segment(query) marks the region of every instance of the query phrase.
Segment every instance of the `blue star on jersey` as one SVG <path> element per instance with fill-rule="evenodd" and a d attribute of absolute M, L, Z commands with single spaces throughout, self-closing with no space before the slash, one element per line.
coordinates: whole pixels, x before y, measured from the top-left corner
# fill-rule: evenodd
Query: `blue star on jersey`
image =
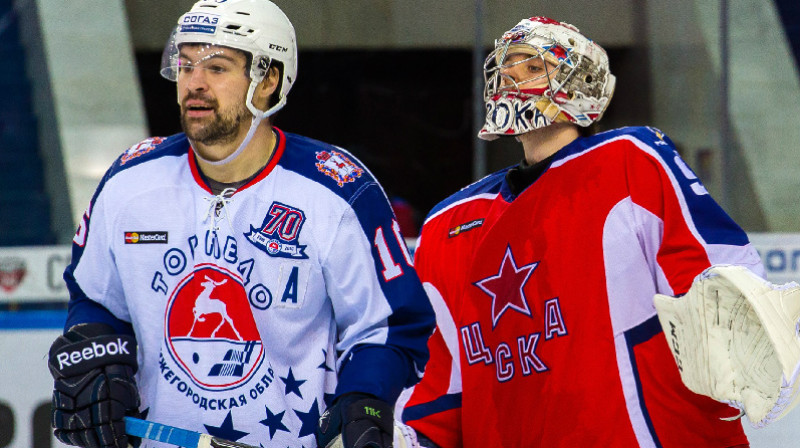
<path fill-rule="evenodd" d="M 266 426 L 269 430 L 270 440 L 272 440 L 278 430 L 289 432 L 291 431 L 282 422 L 285 411 L 283 411 L 277 414 L 273 414 L 268 407 L 265 406 L 267 417 L 266 419 L 260 420 L 260 423 Z"/>
<path fill-rule="evenodd" d="M 523 289 L 529 278 L 539 263 L 537 262 L 518 267 L 513 257 L 510 245 L 508 245 L 497 274 L 478 281 L 473 284 L 492 298 L 492 312 L 493 328 L 495 328 L 499 319 L 506 310 L 510 308 L 530 317 L 532 316 Z"/>
<path fill-rule="evenodd" d="M 335 370 L 328 366 L 327 360 L 328 360 L 327 354 L 327 350 L 323 349 L 322 348 L 323 358 L 323 362 L 316 368 L 321 369 L 322 369 L 328 372 L 332 372 Z"/>
<path fill-rule="evenodd" d="M 300 386 L 307 381 L 295 379 L 294 375 L 290 366 L 287 377 L 280 377 L 285 385 L 285 394 L 293 393 L 302 399 L 303 397 L 300 391 Z"/>
<path fill-rule="evenodd" d="M 234 429 L 233 425 L 231 412 L 229 411 L 221 425 L 217 427 L 205 424 L 204 425 L 208 433 L 213 436 L 222 438 L 233 441 L 236 441 L 248 435 L 249 433 Z"/>
<path fill-rule="evenodd" d="M 316 398 L 308 412 L 305 412 L 294 410 L 295 413 L 301 421 L 302 425 L 299 433 L 299 437 L 303 437 L 309 435 L 311 435 L 315 433 L 320 415 L 318 404 Z"/>

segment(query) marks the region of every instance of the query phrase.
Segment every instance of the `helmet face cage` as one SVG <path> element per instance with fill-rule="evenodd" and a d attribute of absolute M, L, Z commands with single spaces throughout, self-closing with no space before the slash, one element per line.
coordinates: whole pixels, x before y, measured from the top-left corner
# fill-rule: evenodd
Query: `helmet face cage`
<path fill-rule="evenodd" d="M 562 49 L 558 48 L 554 42 L 550 45 L 543 47 L 513 45 L 511 40 L 498 40 L 495 44 L 495 50 L 489 54 L 484 64 L 484 77 L 485 83 L 484 100 L 490 100 L 496 95 L 504 91 L 508 91 L 517 94 L 522 94 L 524 89 L 522 85 L 543 78 L 547 78 L 547 87 L 542 91 L 557 91 L 558 87 L 553 88 L 556 75 L 560 74 L 562 66 L 566 64 L 573 66 L 574 64 L 569 53 L 560 60 L 553 55 L 560 53 L 567 53 Z M 526 64 L 533 59 L 540 59 L 546 68 L 546 74 L 518 80 L 507 74 L 508 70 L 518 65 Z M 511 56 L 522 53 L 529 57 L 512 62 L 508 61 Z M 527 90 L 542 90 L 528 88 Z"/>
<path fill-rule="evenodd" d="M 262 118 L 271 115 L 284 106 L 286 102 L 286 97 L 296 78 L 297 68 L 297 50 L 295 32 L 291 22 L 279 8 L 268 0 L 232 0 L 221 3 L 215 0 L 199 0 L 188 13 L 180 17 L 178 23 L 165 47 L 161 64 L 161 76 L 176 82 L 180 63 L 179 51 L 182 44 L 197 44 L 230 48 L 242 51 L 249 55 L 250 66 L 247 74 L 251 80 L 247 94 L 246 105 L 254 116 Z M 273 66 L 279 69 L 281 78 L 276 92 L 277 102 L 269 107 L 268 111 L 261 111 L 253 105 L 252 100 L 255 89 Z"/>
<path fill-rule="evenodd" d="M 554 122 L 571 122 L 584 127 L 600 119 L 605 111 L 612 96 L 616 78 L 610 73 L 607 55 L 602 48 L 579 33 L 574 26 L 543 17 L 534 17 L 520 22 L 495 42 L 495 48 L 487 58 L 484 65 L 485 88 L 484 93 L 487 115 L 485 125 L 479 133 L 480 138 L 492 140 L 502 135 L 517 135 L 550 125 Z M 546 74 L 526 79 L 514 80 L 508 73 L 509 69 L 539 57 L 547 66 Z M 546 77 L 546 85 L 542 88 L 526 88 L 524 83 Z M 521 53 L 528 54 L 528 58 L 508 63 L 509 57 Z"/>

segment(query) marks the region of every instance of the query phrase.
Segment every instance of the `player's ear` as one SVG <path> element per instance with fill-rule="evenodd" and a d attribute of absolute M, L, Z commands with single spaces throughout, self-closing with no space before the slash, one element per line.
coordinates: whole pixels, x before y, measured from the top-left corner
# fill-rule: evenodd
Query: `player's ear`
<path fill-rule="evenodd" d="M 258 85 L 254 93 L 254 104 L 260 109 L 265 109 L 269 98 L 277 89 L 280 82 L 280 72 L 278 68 L 273 66 L 269 68 L 268 72 L 264 78 Z"/>

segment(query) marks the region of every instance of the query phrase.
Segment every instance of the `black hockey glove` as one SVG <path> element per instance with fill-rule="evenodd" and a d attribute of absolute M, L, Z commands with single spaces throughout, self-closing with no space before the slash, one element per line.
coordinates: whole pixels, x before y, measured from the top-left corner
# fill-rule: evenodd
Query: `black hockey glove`
<path fill-rule="evenodd" d="M 319 447 L 324 448 L 336 446 L 342 446 L 346 448 L 391 448 L 393 441 L 393 411 L 391 406 L 387 403 L 370 395 L 355 393 L 350 393 L 339 397 L 333 405 L 322 414 L 319 423 L 319 427 L 315 435 Z M 341 445 L 336 445 L 337 439 L 341 434 Z"/>
<path fill-rule="evenodd" d="M 124 415 L 138 416 L 140 400 L 137 387 L 133 376 L 137 370 L 136 341 L 132 336 L 117 334 L 107 324 L 78 324 L 55 340 L 50 349 L 48 366 L 55 380 L 52 404 L 51 424 L 58 439 L 67 444 L 90 448 L 110 447 L 127 448 L 129 441 L 125 433 Z"/>

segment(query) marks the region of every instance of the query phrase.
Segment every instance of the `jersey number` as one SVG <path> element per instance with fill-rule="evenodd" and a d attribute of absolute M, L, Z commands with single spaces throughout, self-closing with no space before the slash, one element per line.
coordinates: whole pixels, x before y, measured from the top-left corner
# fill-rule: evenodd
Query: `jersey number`
<path fill-rule="evenodd" d="M 393 258 L 386 240 L 384 236 L 384 231 L 383 227 L 378 227 L 375 232 L 374 243 L 379 255 L 380 260 L 383 266 L 382 275 L 387 282 L 403 275 L 403 269 Z M 413 261 L 408 251 L 402 236 L 399 225 L 396 220 L 392 220 L 392 231 L 406 261 L 409 266 L 413 266 Z"/>
<path fill-rule="evenodd" d="M 90 218 L 92 204 L 90 203 L 82 217 L 75 235 L 74 234 L 73 243 L 81 247 L 85 247 L 88 226 L 88 222 Z"/>

